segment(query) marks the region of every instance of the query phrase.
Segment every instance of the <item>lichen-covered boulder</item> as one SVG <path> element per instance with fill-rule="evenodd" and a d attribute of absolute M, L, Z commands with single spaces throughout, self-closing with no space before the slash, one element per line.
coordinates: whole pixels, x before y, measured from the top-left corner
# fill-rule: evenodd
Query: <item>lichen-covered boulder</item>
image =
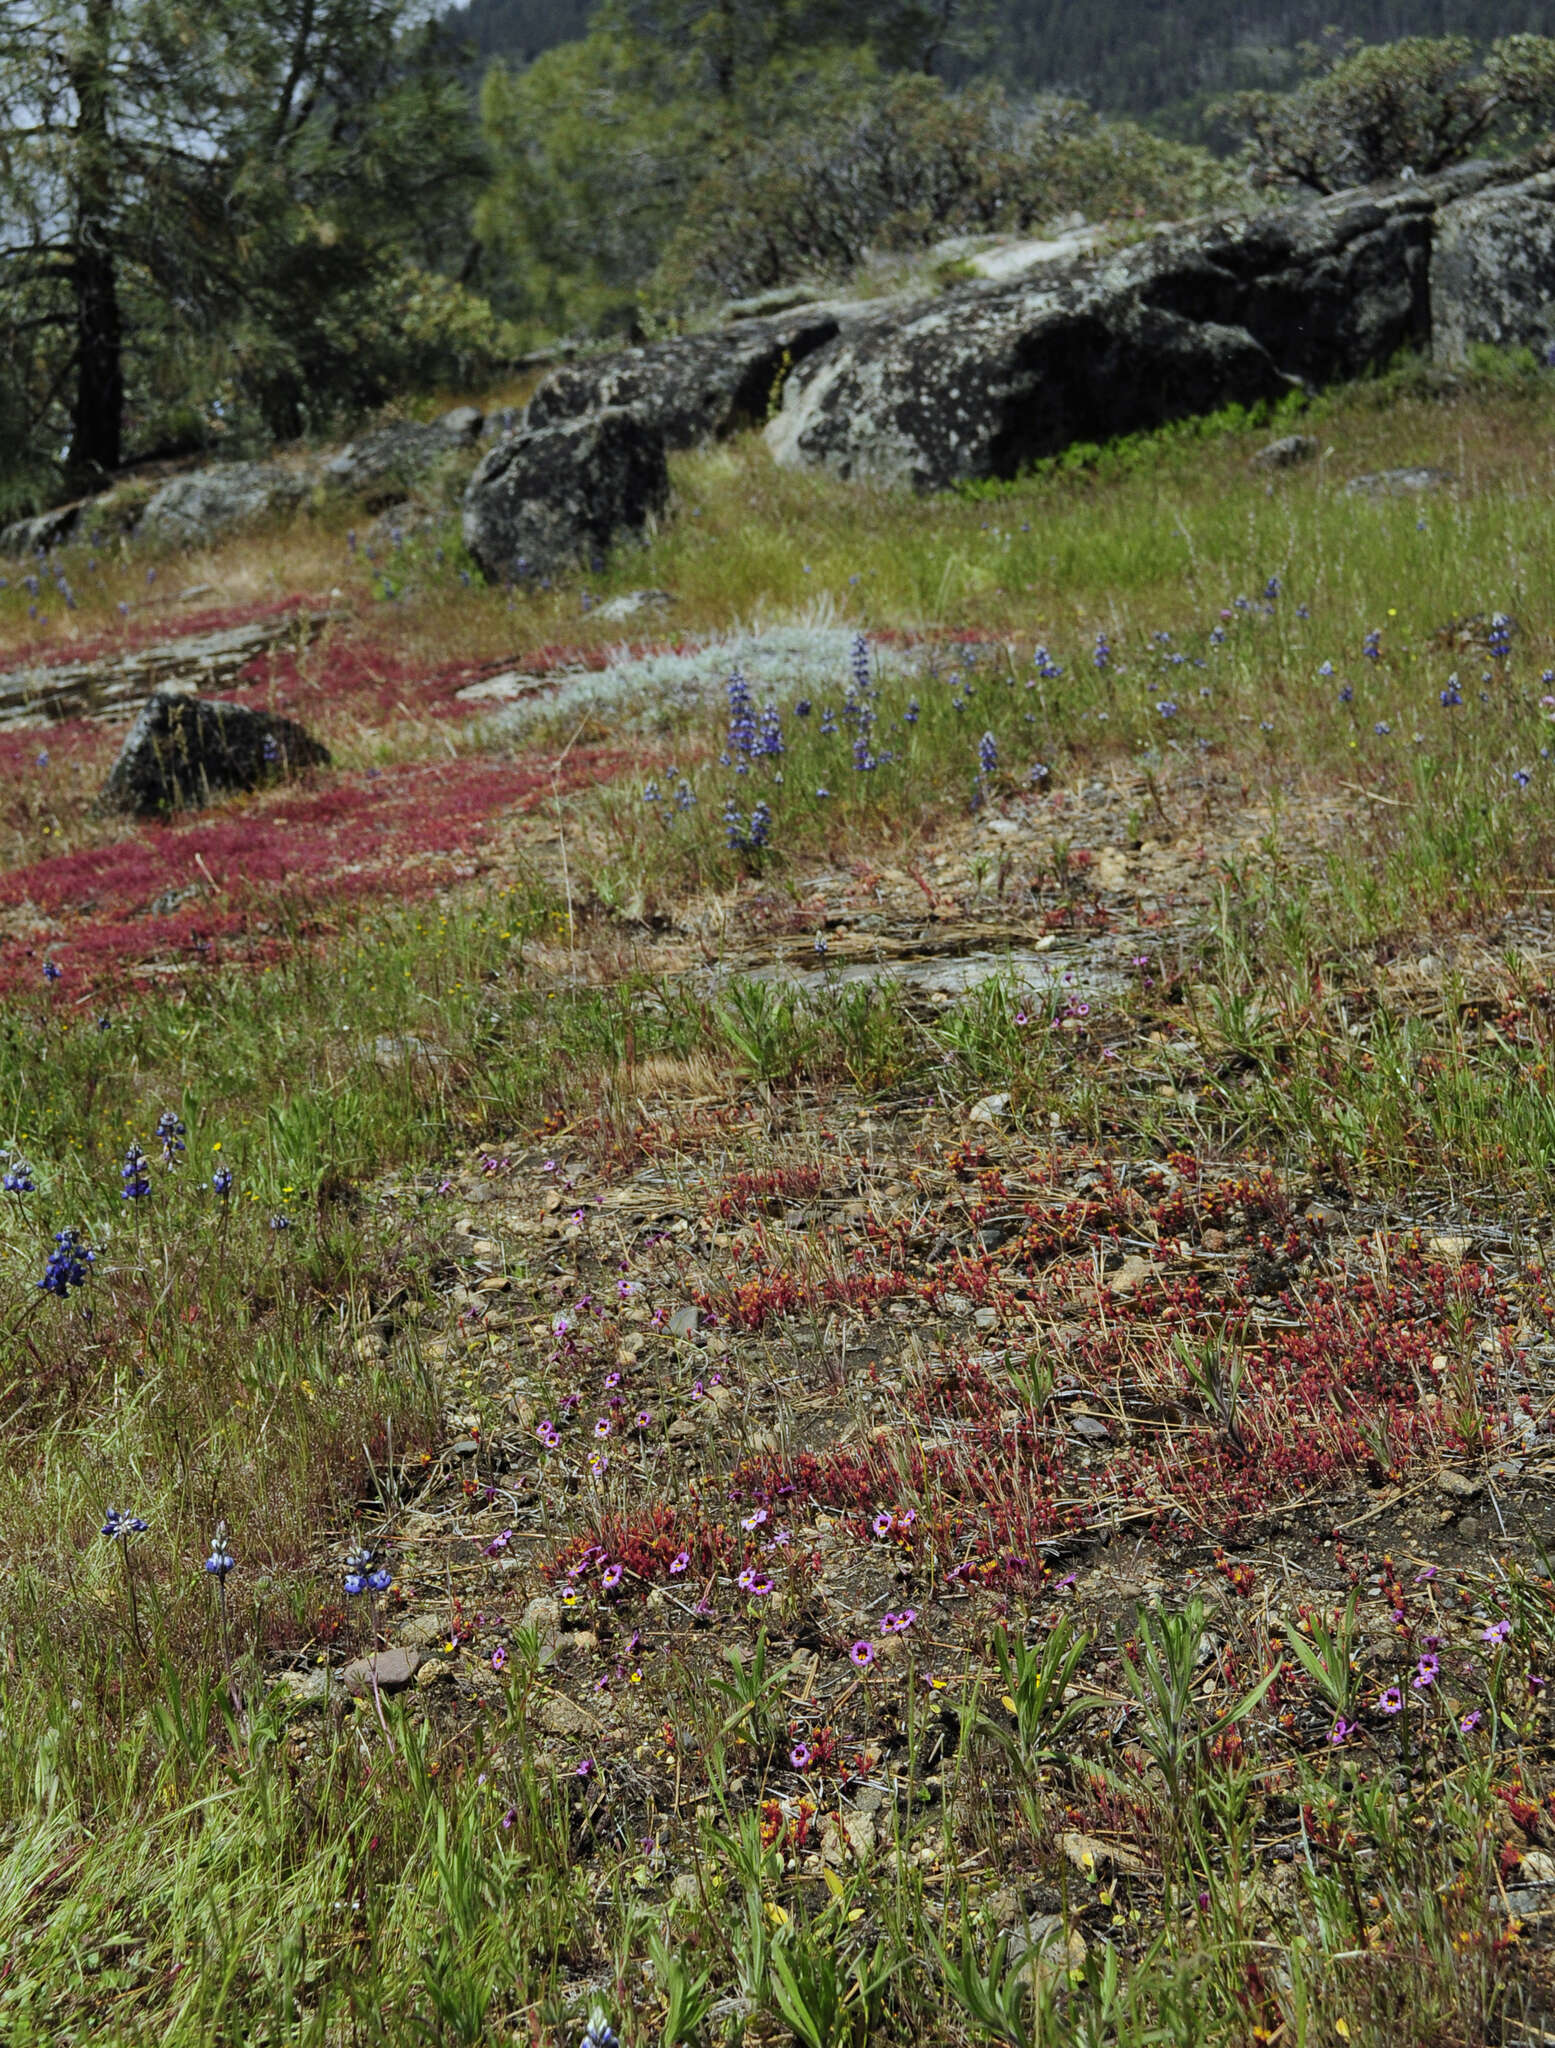
<path fill-rule="evenodd" d="M 1080 440 L 1105 439 L 1226 405 L 1274 396 L 1296 384 L 1315 387 L 1384 366 L 1402 347 L 1428 345 L 1432 330 L 1432 251 L 1439 220 L 1458 206 L 1488 205 L 1494 188 L 1513 184 L 1514 167 L 1467 163 L 1427 180 L 1164 230 L 1128 247 L 1048 264 L 1026 281 L 960 287 L 933 303 L 861 322 L 809 356 L 786 381 L 783 407 L 766 432 L 778 463 L 929 488 L 1015 474 L 1023 464 Z"/>
<path fill-rule="evenodd" d="M 278 463 L 233 463 L 213 466 L 171 479 L 146 504 L 136 529 L 137 538 L 163 544 L 198 545 L 273 512 L 297 505 L 309 491 L 307 477 Z"/>
<path fill-rule="evenodd" d="M 541 580 L 602 559 L 621 538 L 640 540 L 668 502 L 669 483 L 663 434 L 629 410 L 612 408 L 549 426 L 522 428 L 487 452 L 473 475 L 464 500 L 462 526 L 464 542 L 489 579 L 525 582 Z"/>
<path fill-rule="evenodd" d="M 485 416 L 475 407 L 454 408 L 432 422 L 392 421 L 353 441 L 325 465 L 322 478 L 329 487 L 362 499 L 370 512 L 403 502 L 429 473 L 453 456 L 474 448 L 481 434 Z"/>
<path fill-rule="evenodd" d="M 833 310 L 818 308 L 786 320 L 742 320 L 724 329 L 605 353 L 563 365 L 551 372 L 529 400 L 524 424 L 535 429 L 607 409 L 626 408 L 660 431 L 667 449 L 678 450 L 721 438 L 767 420 L 777 390 L 788 371 L 838 335 L 840 322 Z"/>
<path fill-rule="evenodd" d="M 203 805 L 219 790 L 253 790 L 303 768 L 329 762 L 328 750 L 295 721 L 264 711 L 198 697 L 186 690 L 159 689 L 148 699 L 133 724 L 99 797 L 100 808 L 150 817 Z"/>
<path fill-rule="evenodd" d="M 1530 347 L 1542 354 L 1555 342 L 1555 172 L 1550 172 L 1444 206 L 1437 217 L 1430 269 L 1433 358 L 1447 365 L 1465 362 L 1476 344 L 1501 348 Z"/>
<path fill-rule="evenodd" d="M 1099 440 L 1228 403 L 1279 397 L 1290 387 L 1268 355 L 1245 331 L 1128 301 L 1115 302 L 1080 284 L 956 293 L 906 321 L 889 317 L 825 351 L 791 379 L 785 405 L 766 431 L 771 452 L 782 466 L 825 468 L 840 476 L 935 490 L 964 480 L 1015 475 L 1024 465 L 1078 441 Z"/>

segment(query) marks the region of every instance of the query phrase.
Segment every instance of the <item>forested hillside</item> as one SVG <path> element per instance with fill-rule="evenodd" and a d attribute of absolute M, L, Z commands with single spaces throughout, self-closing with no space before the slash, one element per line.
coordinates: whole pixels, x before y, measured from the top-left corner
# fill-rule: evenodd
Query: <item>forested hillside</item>
<path fill-rule="evenodd" d="M 991 0 L 981 60 L 951 53 L 942 68 L 962 78 L 974 68 L 994 73 L 1009 84 L 1077 93 L 1101 108 L 1146 116 L 1225 88 L 1285 84 L 1295 79 L 1297 46 L 1330 35 L 1382 42 L 1408 35 L 1460 33 L 1487 44 L 1498 36 L 1555 30 L 1555 0 L 1283 0 L 1169 0 L 1094 0 L 1082 7 L 1069 0 Z M 482 55 L 527 59 L 584 33 L 592 0 L 473 0 L 448 15 L 449 27 Z M 947 0 L 924 14 L 969 13 Z"/>

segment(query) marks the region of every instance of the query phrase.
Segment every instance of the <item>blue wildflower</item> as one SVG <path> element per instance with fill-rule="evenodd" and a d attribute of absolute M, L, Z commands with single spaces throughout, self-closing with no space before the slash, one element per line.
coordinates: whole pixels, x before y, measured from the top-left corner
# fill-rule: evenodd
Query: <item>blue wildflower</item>
<path fill-rule="evenodd" d="M 724 764 L 752 754 L 756 746 L 755 710 L 749 687 L 740 670 L 736 668 L 728 679 L 726 687 L 729 711 L 729 723 Z"/>
<path fill-rule="evenodd" d="M 154 1135 L 162 1149 L 164 1166 L 171 1169 L 176 1163 L 176 1156 L 187 1150 L 184 1142 L 186 1125 L 172 1111 L 164 1111 L 159 1117 Z"/>
<path fill-rule="evenodd" d="M 979 771 L 983 777 L 991 776 L 997 771 L 998 761 L 997 741 L 991 731 L 985 731 L 979 742 L 978 749 Z"/>
<path fill-rule="evenodd" d="M 54 1250 L 49 1254 L 43 1278 L 36 1283 L 39 1289 L 63 1299 L 73 1290 L 83 1287 L 95 1255 L 87 1246 L 77 1230 L 70 1228 L 55 1235 Z"/>
<path fill-rule="evenodd" d="M 852 645 L 850 662 L 854 691 L 861 696 L 869 695 L 872 683 L 869 645 L 866 635 L 861 632 L 855 635 Z"/>
<path fill-rule="evenodd" d="M 770 704 L 764 708 L 752 752 L 761 756 L 780 756 L 785 752 L 781 716 L 776 706 Z"/>
<path fill-rule="evenodd" d="M 18 1158 L 12 1161 L 0 1182 L 0 1192 L 22 1195 L 35 1191 L 36 1185 L 31 1176 L 30 1166 L 23 1160 Z"/>
<path fill-rule="evenodd" d="M 106 1511 L 105 1520 L 100 1533 L 108 1539 L 123 1542 L 132 1534 L 145 1533 L 149 1526 L 146 1520 L 138 1516 L 123 1515 L 111 1505 Z"/>
<path fill-rule="evenodd" d="M 1463 700 L 1458 677 L 1455 673 L 1449 677 L 1447 686 L 1439 692 L 1440 703 L 1444 707 L 1462 706 Z"/>
<path fill-rule="evenodd" d="M 150 1161 L 137 1143 L 132 1141 L 121 1168 L 121 1198 L 134 1200 L 146 1197 L 152 1192 L 149 1174 Z"/>
<path fill-rule="evenodd" d="M 794 705 L 794 714 L 801 719 L 809 717 L 813 707 L 811 699 L 806 698 L 799 698 Z"/>
<path fill-rule="evenodd" d="M 1110 668 L 1112 661 L 1112 649 L 1105 631 L 1098 631 L 1093 658 L 1093 666 L 1100 671 L 1105 671 Z"/>
<path fill-rule="evenodd" d="M 1520 767 L 1518 770 L 1514 771 L 1512 779 L 1519 788 L 1524 788 L 1528 787 L 1532 779 L 1529 771 Z"/>
<path fill-rule="evenodd" d="M 1363 656 L 1374 663 L 1381 660 L 1381 629 L 1373 628 L 1366 633 L 1363 643 Z"/>
<path fill-rule="evenodd" d="M 920 707 L 917 699 L 911 699 L 904 715 L 905 723 L 910 726 L 916 724 L 920 716 Z"/>
<path fill-rule="evenodd" d="M 618 2039 L 601 2008 L 597 2006 L 592 2009 L 586 2029 L 577 2048 L 619 2048 Z"/>
<path fill-rule="evenodd" d="M 217 1167 L 212 1176 L 211 1183 L 214 1192 L 225 1200 L 230 1194 L 234 1177 L 230 1168 L 223 1165 Z"/>
<path fill-rule="evenodd" d="M 44 980 L 51 984 L 61 979 L 63 970 L 52 960 L 46 960 L 42 970 Z"/>
<path fill-rule="evenodd" d="M 226 1525 L 224 1521 L 218 1523 L 211 1541 L 211 1551 L 203 1566 L 206 1573 L 215 1577 L 223 1585 L 227 1575 L 235 1566 L 235 1560 L 228 1546 Z"/>
<path fill-rule="evenodd" d="M 1174 700 L 1164 700 L 1156 703 L 1157 712 L 1163 717 L 1171 718 L 1177 716 L 1180 708 Z"/>

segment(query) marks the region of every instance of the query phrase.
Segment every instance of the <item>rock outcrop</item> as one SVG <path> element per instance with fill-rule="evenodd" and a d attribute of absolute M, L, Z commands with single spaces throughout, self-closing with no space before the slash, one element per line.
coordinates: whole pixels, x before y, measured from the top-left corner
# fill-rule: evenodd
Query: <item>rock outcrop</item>
<path fill-rule="evenodd" d="M 1058 286 L 1035 292 L 956 292 L 908 321 L 884 320 L 825 350 L 790 379 L 783 408 L 766 432 L 774 458 L 785 466 L 825 468 L 840 477 L 935 490 L 969 479 L 1015 475 L 1024 465 L 1078 441 L 1099 440 L 1228 403 L 1277 398 L 1291 387 L 1271 357 L 1243 328 L 1197 320 L 1134 301 L 1112 306 L 1084 287 Z"/>
<path fill-rule="evenodd" d="M 199 698 L 189 691 L 157 689 L 138 714 L 99 797 L 101 808 L 145 817 L 202 806 L 219 790 L 252 790 L 304 767 L 328 763 L 328 750 L 299 724 L 281 716 L 228 703 Z"/>
<path fill-rule="evenodd" d="M 474 407 L 454 408 L 433 422 L 400 421 L 387 423 L 348 445 L 324 466 L 323 477 L 328 486 L 364 500 L 368 511 L 376 512 L 406 500 L 420 481 L 449 458 L 474 449 L 484 426 L 484 415 Z"/>
<path fill-rule="evenodd" d="M 774 458 L 783 464 L 926 489 L 1006 475 L 1077 440 L 1105 438 L 1300 385 L 1314 387 L 1379 368 L 1405 347 L 1432 344 L 1435 240 L 1456 219 L 1458 274 L 1470 278 L 1474 262 L 1501 263 L 1502 338 L 1523 341 L 1547 272 L 1538 234 L 1519 241 L 1509 225 L 1547 180 L 1517 181 L 1514 167 L 1470 164 L 1389 190 L 1349 192 L 1314 204 L 1168 230 L 1122 251 L 1045 265 L 1017 283 L 966 286 L 916 310 L 867 322 L 812 353 L 787 379 L 782 410 L 766 429 Z"/>
<path fill-rule="evenodd" d="M 688 448 L 766 421 L 778 386 L 789 369 L 837 337 L 842 327 L 836 309 L 823 306 L 802 309 L 786 319 L 740 319 L 727 329 L 676 338 L 570 362 L 555 369 L 535 391 L 526 410 L 525 426 L 538 429 L 607 409 L 625 408 L 659 431 L 668 450 Z"/>
<path fill-rule="evenodd" d="M 602 559 L 619 538 L 640 539 L 668 501 L 669 485 L 663 434 L 629 410 L 613 407 L 549 426 L 525 427 L 490 450 L 476 470 L 465 495 L 462 524 L 464 542 L 490 580 L 532 582 Z"/>
<path fill-rule="evenodd" d="M 163 544 L 196 545 L 275 511 L 295 506 L 309 493 L 307 476 L 276 463 L 232 463 L 211 466 L 170 480 L 148 502 L 136 529 L 137 537 Z"/>
<path fill-rule="evenodd" d="M 1433 357 L 1448 366 L 1466 361 L 1475 346 L 1530 347 L 1543 354 L 1555 343 L 1555 171 L 1446 204 L 1436 217 L 1429 276 Z"/>

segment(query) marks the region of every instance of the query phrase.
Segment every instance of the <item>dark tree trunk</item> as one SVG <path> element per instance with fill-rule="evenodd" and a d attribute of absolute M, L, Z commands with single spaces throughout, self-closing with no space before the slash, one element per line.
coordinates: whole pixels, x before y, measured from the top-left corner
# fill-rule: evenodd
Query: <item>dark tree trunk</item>
<path fill-rule="evenodd" d="M 77 339 L 77 377 L 67 469 L 72 484 L 88 489 L 120 466 L 124 388 L 122 362 L 122 328 L 112 250 L 100 241 L 79 238 L 74 268 Z"/>
<path fill-rule="evenodd" d="M 76 319 L 76 384 L 67 475 L 72 487 L 90 488 L 118 467 L 122 456 L 123 340 L 114 247 L 114 184 L 113 145 L 109 118 L 111 31 L 115 0 L 89 0 L 84 31 L 71 72 L 77 107 L 75 216 L 72 272 Z"/>

